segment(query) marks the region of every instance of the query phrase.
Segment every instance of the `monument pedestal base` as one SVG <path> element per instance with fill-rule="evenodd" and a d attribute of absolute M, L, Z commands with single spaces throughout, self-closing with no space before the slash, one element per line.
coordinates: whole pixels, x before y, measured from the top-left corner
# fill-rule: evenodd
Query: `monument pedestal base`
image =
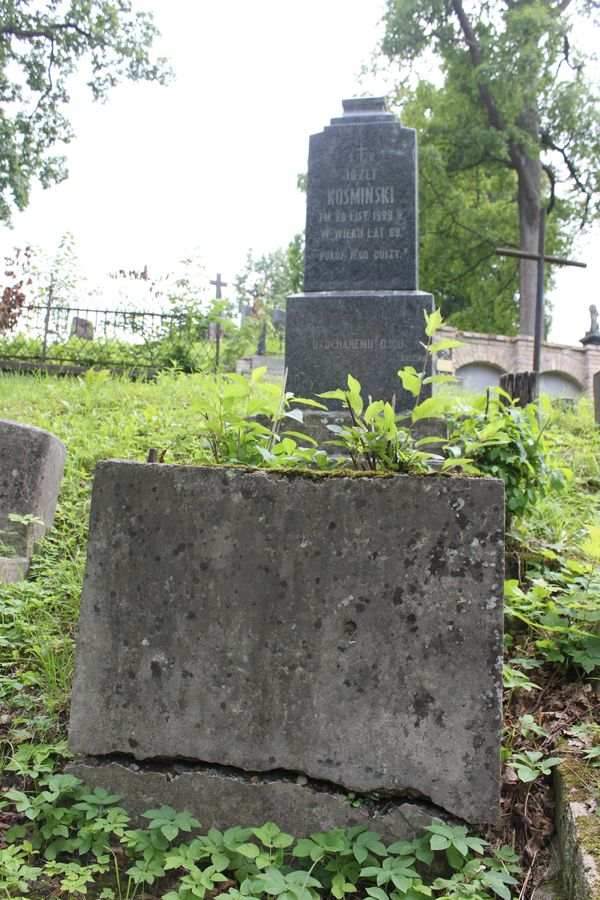
<path fill-rule="evenodd" d="M 402 366 L 411 365 L 419 372 L 423 367 L 425 352 L 420 343 L 425 339 L 424 311 L 431 312 L 434 306 L 432 295 L 419 291 L 338 291 L 306 293 L 289 297 L 287 303 L 286 342 L 286 366 L 289 372 L 287 388 L 297 396 L 312 397 L 323 392 L 346 387 L 349 373 L 361 382 L 363 398 L 394 400 L 397 409 L 410 408 L 415 403 L 411 395 L 404 391 L 397 373 Z M 342 408 L 340 403 L 327 401 L 332 408 Z M 423 398 L 430 395 L 429 386 L 423 393 Z"/>

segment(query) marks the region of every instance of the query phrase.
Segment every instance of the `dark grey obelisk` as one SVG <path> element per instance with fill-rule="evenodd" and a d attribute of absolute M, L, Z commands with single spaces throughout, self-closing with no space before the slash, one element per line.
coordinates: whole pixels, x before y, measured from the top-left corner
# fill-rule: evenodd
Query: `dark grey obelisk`
<path fill-rule="evenodd" d="M 286 358 L 289 390 L 302 397 L 346 386 L 348 373 L 360 380 L 365 398 L 396 400 L 397 409 L 413 406 L 412 396 L 403 391 L 396 371 L 406 364 L 422 370 L 424 355 L 425 325 L 423 311 L 433 309 L 433 296 L 418 290 L 417 153 L 415 131 L 401 126 L 394 116 L 386 111 L 384 98 L 363 98 L 343 101 L 344 116 L 332 119 L 322 133 L 311 136 L 309 153 L 304 291 L 287 299 Z"/>

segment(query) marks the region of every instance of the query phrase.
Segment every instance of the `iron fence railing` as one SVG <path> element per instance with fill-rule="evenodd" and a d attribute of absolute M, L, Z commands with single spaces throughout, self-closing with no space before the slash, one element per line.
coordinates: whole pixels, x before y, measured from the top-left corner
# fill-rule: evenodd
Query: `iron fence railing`
<path fill-rule="evenodd" d="M 175 366 L 186 372 L 215 372 L 219 367 L 223 334 L 221 326 L 198 313 L 174 313 L 97 309 L 46 304 L 25 307 L 12 330 L 0 332 L 0 364 L 37 364 L 49 367 L 84 368 L 99 366 L 123 370 L 158 370 Z"/>

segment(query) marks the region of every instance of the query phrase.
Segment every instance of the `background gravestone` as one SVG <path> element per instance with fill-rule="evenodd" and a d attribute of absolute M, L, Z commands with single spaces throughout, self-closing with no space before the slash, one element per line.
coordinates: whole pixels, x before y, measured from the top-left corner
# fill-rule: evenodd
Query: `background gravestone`
<path fill-rule="evenodd" d="M 594 398 L 595 418 L 596 424 L 600 426 L 600 370 L 594 374 L 593 387 Z"/>
<path fill-rule="evenodd" d="M 343 101 L 344 114 L 310 139 L 308 174 L 304 293 L 287 298 L 286 357 L 289 389 L 301 397 L 345 386 L 349 372 L 361 382 L 364 396 L 390 400 L 396 395 L 398 409 L 414 405 L 412 396 L 403 390 L 396 371 L 406 364 L 422 370 L 424 358 L 425 325 L 423 311 L 433 310 L 433 296 L 418 290 L 417 152 L 415 131 L 402 127 L 386 109 L 383 97 Z M 421 397 L 430 396 L 430 386 L 426 386 Z"/>
<path fill-rule="evenodd" d="M 94 336 L 94 327 L 92 322 L 80 317 L 74 317 L 71 324 L 71 337 L 74 337 L 85 340 L 93 340 Z"/>
<path fill-rule="evenodd" d="M 10 556 L 0 549 L 0 581 L 14 581 L 24 577 L 36 542 L 42 538 L 53 522 L 63 472 L 66 453 L 65 445 L 52 433 L 26 424 L 4 420 L 0 420 L 0 542 L 12 550 Z M 9 518 L 10 514 L 40 518 L 44 524 L 11 522 Z"/>
<path fill-rule="evenodd" d="M 495 821 L 498 815 L 502 669 L 503 484 L 493 479 L 397 476 L 372 478 L 282 476 L 236 469 L 155 465 L 109 461 L 96 467 L 77 650 L 69 740 L 72 751 L 97 759 L 90 773 L 95 782 L 114 753 L 149 764 L 159 759 L 195 763 L 202 821 L 231 815 L 219 828 L 240 822 L 239 802 L 263 816 L 271 787 L 233 803 L 229 794 L 252 793 L 251 776 L 258 772 L 282 792 L 271 816 L 279 821 L 288 781 L 300 773 L 308 783 L 301 795 L 311 815 L 307 831 L 322 829 L 323 792 L 375 792 L 397 805 L 414 796 L 473 823 Z M 118 792 L 148 791 L 143 779 L 125 774 Z M 230 777 L 217 786 L 213 766 L 229 767 Z"/>

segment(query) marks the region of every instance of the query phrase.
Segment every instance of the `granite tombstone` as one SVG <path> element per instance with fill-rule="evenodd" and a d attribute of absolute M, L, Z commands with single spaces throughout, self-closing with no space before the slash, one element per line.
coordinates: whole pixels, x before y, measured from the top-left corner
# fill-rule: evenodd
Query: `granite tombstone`
<path fill-rule="evenodd" d="M 94 326 L 92 322 L 80 317 L 74 317 L 71 326 L 71 337 L 74 337 L 85 340 L 93 340 L 94 336 Z"/>
<path fill-rule="evenodd" d="M 360 380 L 365 395 L 391 400 L 396 395 L 399 408 L 412 406 L 412 397 L 403 391 L 396 372 L 404 365 L 412 365 L 419 371 L 423 366 L 424 311 L 433 309 L 433 296 L 418 290 L 417 152 L 415 131 L 401 126 L 393 115 L 386 111 L 383 98 L 365 98 L 343 101 L 344 116 L 332 119 L 329 127 L 310 138 L 308 177 L 304 293 L 288 297 L 286 331 L 286 361 L 289 389 L 304 397 L 345 385 L 349 372 Z"/>

